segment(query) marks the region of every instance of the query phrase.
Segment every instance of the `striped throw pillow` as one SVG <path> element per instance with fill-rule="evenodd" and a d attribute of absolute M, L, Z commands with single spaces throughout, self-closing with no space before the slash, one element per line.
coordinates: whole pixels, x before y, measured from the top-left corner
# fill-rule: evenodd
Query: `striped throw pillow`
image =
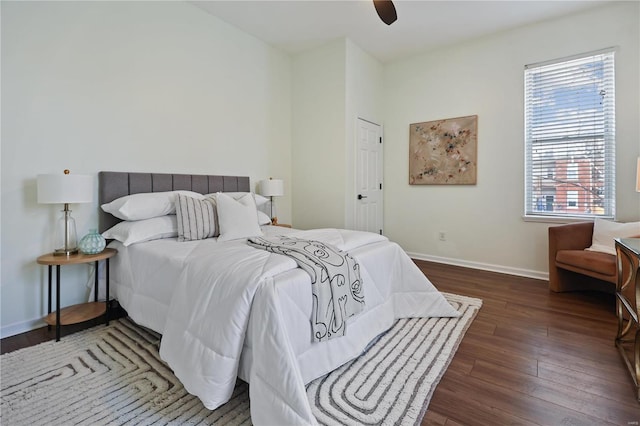
<path fill-rule="evenodd" d="M 206 199 L 202 200 L 180 194 L 176 196 L 176 210 L 178 234 L 178 241 L 187 241 L 198 240 L 213 237 L 216 231 L 215 218 L 215 207 L 211 200 Z"/>

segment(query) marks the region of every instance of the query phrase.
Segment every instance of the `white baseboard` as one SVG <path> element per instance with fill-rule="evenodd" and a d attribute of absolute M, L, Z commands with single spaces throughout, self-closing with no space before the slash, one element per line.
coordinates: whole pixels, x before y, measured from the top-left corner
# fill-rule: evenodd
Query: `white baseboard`
<path fill-rule="evenodd" d="M 549 277 L 548 272 L 536 271 L 526 269 L 507 267 L 509 266 L 496 265 L 450 258 L 429 255 L 411 252 L 406 252 L 410 257 L 414 259 L 446 264 L 482 270 L 507 274 L 548 281 Z"/>
<path fill-rule="evenodd" d="M 0 328 L 0 338 L 3 338 L 12 336 L 33 330 L 47 325 L 41 318 L 38 319 L 29 320 L 4 326 Z"/>

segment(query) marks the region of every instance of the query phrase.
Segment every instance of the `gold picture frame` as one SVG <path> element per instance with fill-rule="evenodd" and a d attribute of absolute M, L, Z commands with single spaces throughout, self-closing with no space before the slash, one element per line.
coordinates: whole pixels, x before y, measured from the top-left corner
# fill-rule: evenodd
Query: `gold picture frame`
<path fill-rule="evenodd" d="M 409 151 L 409 185 L 439 185 L 443 184 L 460 185 L 475 185 L 477 181 L 477 115 L 468 116 L 410 124 Z"/>

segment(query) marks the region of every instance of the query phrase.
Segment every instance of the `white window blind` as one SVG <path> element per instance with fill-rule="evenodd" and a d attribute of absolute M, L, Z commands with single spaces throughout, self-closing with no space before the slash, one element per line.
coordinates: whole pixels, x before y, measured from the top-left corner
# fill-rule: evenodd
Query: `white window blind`
<path fill-rule="evenodd" d="M 580 217 L 615 217 L 615 98 L 614 75 L 614 49 L 609 49 L 556 61 L 525 66 L 525 216 Z"/>

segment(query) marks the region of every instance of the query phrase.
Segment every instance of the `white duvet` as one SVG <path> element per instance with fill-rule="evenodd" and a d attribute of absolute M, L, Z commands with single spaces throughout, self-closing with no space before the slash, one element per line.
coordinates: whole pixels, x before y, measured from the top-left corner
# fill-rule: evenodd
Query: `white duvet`
<path fill-rule="evenodd" d="M 171 278 L 171 290 L 164 285 L 154 290 L 151 284 L 140 285 L 131 264 L 149 250 L 160 252 L 165 243 L 149 244 L 144 250 L 131 245 L 129 256 L 117 256 L 122 263 L 114 274 L 115 293 L 133 319 L 162 333 L 160 353 L 189 392 L 199 397 L 207 408 L 213 409 L 225 403 L 230 398 L 238 375 L 250 383 L 251 413 L 253 423 L 258 425 L 315 424 L 304 385 L 359 355 L 371 340 L 391 326 L 396 319 L 405 317 L 450 316 L 458 315 L 398 245 L 377 234 L 331 229 L 292 232 L 296 237 L 323 241 L 350 253 L 359 263 L 365 294 L 365 311 L 348 320 L 345 336 L 321 343 L 313 343 L 311 335 L 311 293 L 309 277 L 289 258 L 253 248 L 240 241 L 221 243 L 177 243 L 181 248 L 162 262 Z"/>

